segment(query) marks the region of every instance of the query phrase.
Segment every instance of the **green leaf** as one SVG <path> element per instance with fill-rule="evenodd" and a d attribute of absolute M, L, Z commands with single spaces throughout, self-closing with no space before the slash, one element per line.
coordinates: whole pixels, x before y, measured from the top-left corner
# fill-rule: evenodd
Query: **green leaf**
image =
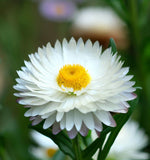
<path fill-rule="evenodd" d="M 98 138 L 93 142 L 84 150 L 82 152 L 82 157 L 83 155 L 84 159 L 89 160 L 91 160 L 90 156 L 91 157 L 94 155 L 98 148 L 101 150 L 103 144 L 106 136 L 112 129 L 112 127 L 104 126 L 104 128 L 102 132 L 100 133 L 100 137 Z"/>
<path fill-rule="evenodd" d="M 72 142 L 75 155 L 75 159 L 73 160 L 83 160 L 82 157 L 83 159 L 81 151 L 80 139 L 78 134 L 73 140 L 72 138 Z"/>
<path fill-rule="evenodd" d="M 91 160 L 91 157 L 94 155 L 98 148 L 101 148 L 104 140 L 105 138 L 105 136 L 103 135 L 101 135 L 100 138 L 98 138 L 88 147 L 82 152 L 82 157 L 86 160 Z"/>
<path fill-rule="evenodd" d="M 40 123 L 39 125 L 33 126 L 30 125 L 29 127 L 36 130 L 37 131 L 46 136 L 52 139 L 58 146 L 61 151 L 67 155 L 68 155 L 74 159 L 75 157 L 72 147 L 72 143 L 71 141 L 66 134 L 62 131 L 58 134 L 56 135 L 52 134 L 52 130 L 50 128 L 45 130 L 44 130 L 42 125 Z"/>
<path fill-rule="evenodd" d="M 98 160 L 105 160 L 108 154 L 110 149 L 116 138 L 119 132 L 125 123 L 127 122 L 136 106 L 138 101 L 138 99 L 134 99 L 136 100 L 130 102 L 131 107 L 130 107 L 128 112 L 125 114 L 118 114 L 114 116 L 115 120 L 117 124 L 118 125 L 114 128 L 112 128 L 112 130 L 102 151 L 100 152 L 99 153 Z"/>
<path fill-rule="evenodd" d="M 115 53 L 117 52 L 116 44 L 113 38 L 110 38 L 109 42 L 109 46 L 112 48 L 112 52 Z"/>

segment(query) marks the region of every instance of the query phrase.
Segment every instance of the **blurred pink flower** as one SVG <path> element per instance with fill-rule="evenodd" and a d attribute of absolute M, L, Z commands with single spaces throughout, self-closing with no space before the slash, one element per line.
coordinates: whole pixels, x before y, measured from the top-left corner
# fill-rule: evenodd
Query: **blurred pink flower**
<path fill-rule="evenodd" d="M 42 0 L 40 3 L 39 9 L 42 16 L 50 20 L 57 21 L 67 21 L 71 19 L 76 9 L 76 7 L 75 3 L 71 2 L 72 1 L 62 0 Z"/>

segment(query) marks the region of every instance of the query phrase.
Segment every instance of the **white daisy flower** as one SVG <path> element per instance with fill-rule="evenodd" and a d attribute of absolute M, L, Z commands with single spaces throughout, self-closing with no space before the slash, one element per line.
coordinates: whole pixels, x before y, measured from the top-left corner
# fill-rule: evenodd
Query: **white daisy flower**
<path fill-rule="evenodd" d="M 147 159 L 149 158 L 149 154 L 141 151 L 142 149 L 148 145 L 148 138 L 144 131 L 140 128 L 139 127 L 138 123 L 130 120 L 124 125 L 117 137 L 114 143 L 111 148 L 107 158 L 106 160 L 112 159 L 117 160 L 142 160 Z M 92 137 L 93 135 L 93 139 L 95 139 L 97 137 L 95 133 L 93 131 Z M 94 157 L 95 160 L 97 159 L 97 153 Z"/>
<path fill-rule="evenodd" d="M 53 156 L 56 152 L 58 150 L 58 146 L 49 138 L 43 135 L 36 131 L 32 130 L 31 132 L 31 136 L 34 141 L 38 144 L 38 147 L 30 147 L 30 150 L 33 155 L 37 158 L 43 159 L 43 158 L 47 159 L 46 158 L 54 157 Z"/>
<path fill-rule="evenodd" d="M 52 126 L 53 134 L 56 134 L 65 128 L 68 132 L 70 138 L 74 138 L 78 132 L 85 137 L 89 129 L 91 130 L 102 131 L 102 122 L 106 125 L 114 127 L 116 124 L 110 112 L 126 113 L 130 104 L 126 102 L 133 99 L 137 96 L 133 93 L 136 89 L 132 87 L 136 82 L 130 81 L 133 76 L 127 74 L 130 68 L 121 66 L 124 64 L 120 60 L 120 56 L 112 53 L 111 48 L 106 49 L 102 54 L 102 48 L 97 41 L 93 44 L 89 39 L 85 44 L 81 38 L 76 42 L 73 37 L 68 43 L 66 39 L 63 40 L 62 45 L 58 40 L 55 44 L 54 49 L 48 42 L 47 47 L 39 48 L 37 53 L 29 55 L 30 61 L 24 61 L 25 65 L 20 71 L 16 71 L 20 77 L 16 79 L 17 83 L 14 87 L 19 92 L 14 95 L 20 97 L 19 104 L 24 105 L 30 109 L 25 114 L 26 117 L 30 117 L 33 121 L 33 125 L 37 124 L 43 120 L 45 120 L 43 128 L 46 129 Z"/>

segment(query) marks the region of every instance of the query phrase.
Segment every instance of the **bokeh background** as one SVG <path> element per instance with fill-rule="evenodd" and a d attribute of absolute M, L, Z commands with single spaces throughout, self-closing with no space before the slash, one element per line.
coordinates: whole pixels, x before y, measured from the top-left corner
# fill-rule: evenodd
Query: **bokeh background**
<path fill-rule="evenodd" d="M 138 89 L 138 94 L 139 102 L 133 114 L 132 118 L 138 122 L 141 128 L 143 128 L 150 139 L 150 28 L 150 0 L 83 0 L 0 0 L 0 160 L 37 160 L 30 151 L 31 145 L 36 145 L 31 136 L 28 126 L 30 124 L 29 119 L 24 117 L 24 112 L 27 110 L 17 103 L 17 99 L 13 95 L 14 91 L 13 86 L 16 83 L 14 79 L 18 77 L 16 71 L 20 69 L 20 67 L 24 65 L 24 60 L 28 60 L 28 54 L 36 52 L 39 46 L 41 47 L 49 42 L 53 45 L 58 38 L 61 42 L 64 37 L 68 39 L 73 36 L 77 39 L 82 36 L 85 41 L 90 38 L 93 42 L 97 40 L 103 45 L 103 49 L 109 46 L 109 39 L 113 38 L 116 43 L 118 51 L 122 58 L 125 62 L 124 66 L 130 66 L 130 74 L 133 74 L 136 82 L 136 87 L 140 87 L 143 89 Z M 150 153 L 150 143 L 144 150 Z"/>

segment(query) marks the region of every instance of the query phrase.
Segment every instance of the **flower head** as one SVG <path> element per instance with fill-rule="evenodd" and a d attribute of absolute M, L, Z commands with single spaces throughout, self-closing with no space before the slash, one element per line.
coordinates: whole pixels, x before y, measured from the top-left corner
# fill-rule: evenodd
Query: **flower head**
<path fill-rule="evenodd" d="M 40 3 L 39 9 L 41 14 L 44 17 L 50 20 L 59 21 L 65 21 L 70 20 L 74 13 L 76 9 L 76 7 L 74 3 L 70 1 L 62 0 L 42 0 Z"/>
<path fill-rule="evenodd" d="M 16 96 L 20 97 L 19 103 L 30 108 L 25 114 L 26 117 L 32 117 L 29 119 L 33 120 L 33 126 L 43 120 L 45 120 L 43 127 L 45 129 L 51 127 L 54 134 L 58 134 L 61 130 L 66 129 L 70 137 L 72 138 L 76 136 L 77 132 L 84 136 L 87 134 L 89 129 L 91 130 L 102 131 L 102 122 L 106 125 L 114 127 L 116 125 L 110 112 L 126 113 L 130 104 L 126 102 L 133 99 L 137 96 L 134 94 L 135 88 L 132 87 L 136 82 L 130 81 L 133 76 L 127 74 L 130 68 L 121 66 L 124 64 L 120 60 L 120 56 L 112 53 L 111 48 L 109 48 L 102 52 L 102 48 L 97 41 L 93 44 L 89 39 L 85 44 L 81 38 L 76 42 L 73 37 L 68 43 L 66 39 L 63 40 L 62 44 L 58 41 L 56 42 L 54 47 L 52 47 L 49 42 L 46 47 L 41 48 L 34 54 L 29 55 L 30 61 L 24 61 L 25 65 L 20 71 L 16 71 L 20 77 L 16 79 L 17 83 L 14 87 L 20 93 L 15 93 Z"/>

